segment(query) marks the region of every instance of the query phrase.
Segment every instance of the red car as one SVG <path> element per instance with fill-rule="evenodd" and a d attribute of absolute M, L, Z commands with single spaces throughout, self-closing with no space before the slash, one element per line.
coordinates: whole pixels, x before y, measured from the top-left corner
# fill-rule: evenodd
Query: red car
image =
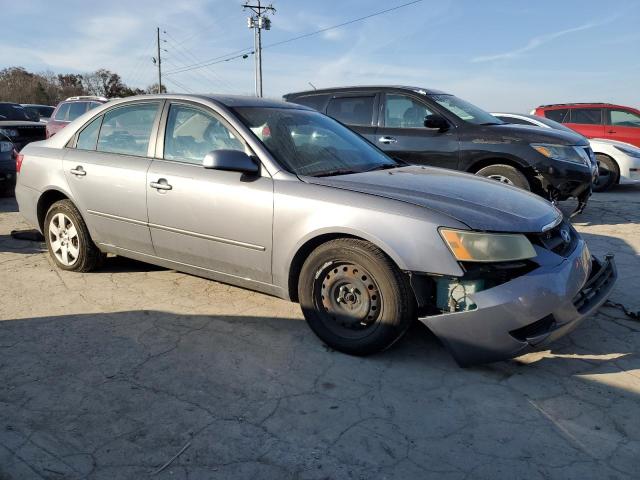
<path fill-rule="evenodd" d="M 49 138 L 63 128 L 69 123 L 77 118 L 89 110 L 98 106 L 108 101 L 105 97 L 85 96 L 77 96 L 68 98 L 58 104 L 46 126 L 46 137 Z"/>
<path fill-rule="evenodd" d="M 601 138 L 615 140 L 628 143 L 640 147 L 640 110 L 630 107 L 604 103 L 570 103 L 566 104 L 557 104 L 540 106 L 530 113 L 545 117 L 563 124 L 589 138 Z"/>

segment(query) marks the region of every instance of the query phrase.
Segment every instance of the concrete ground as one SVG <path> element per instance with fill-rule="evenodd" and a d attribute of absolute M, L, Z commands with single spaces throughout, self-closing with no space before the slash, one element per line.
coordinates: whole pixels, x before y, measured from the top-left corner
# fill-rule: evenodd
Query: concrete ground
<path fill-rule="evenodd" d="M 367 358 L 354 358 L 326 349 L 305 325 L 297 305 L 252 292 L 120 258 L 111 258 L 104 269 L 87 275 L 57 271 L 39 243 L 11 240 L 10 230 L 24 227 L 12 198 L 0 200 L 0 350 L 0 479 L 218 479 L 241 478 L 264 479 L 404 479 L 605 479 L 638 478 L 640 460 L 640 325 L 608 307 L 549 350 L 486 366 L 460 369 L 426 328 L 417 325 L 390 351 Z M 615 252 L 621 274 L 613 299 L 640 311 L 640 188 L 627 187 L 594 197 L 587 210 L 575 223 L 597 255 Z"/>

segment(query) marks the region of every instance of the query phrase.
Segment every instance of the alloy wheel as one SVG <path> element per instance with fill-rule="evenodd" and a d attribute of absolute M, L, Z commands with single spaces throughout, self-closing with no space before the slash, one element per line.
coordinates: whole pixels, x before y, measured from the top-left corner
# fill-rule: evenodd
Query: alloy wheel
<path fill-rule="evenodd" d="M 76 227 L 68 216 L 62 213 L 57 213 L 52 217 L 48 227 L 49 241 L 52 251 L 58 261 L 66 266 L 72 266 L 77 262 L 80 249 L 80 241 Z"/>
<path fill-rule="evenodd" d="M 486 178 L 489 178 L 508 185 L 514 185 L 513 181 L 506 177 L 502 175 L 496 175 L 490 175 Z"/>

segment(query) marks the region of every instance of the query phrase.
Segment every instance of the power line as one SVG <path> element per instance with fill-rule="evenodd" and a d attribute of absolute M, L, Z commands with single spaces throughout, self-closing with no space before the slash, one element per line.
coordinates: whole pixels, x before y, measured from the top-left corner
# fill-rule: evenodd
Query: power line
<path fill-rule="evenodd" d="M 425 0 L 414 0 L 402 4 L 379 11 L 338 24 L 310 32 L 281 41 L 263 46 L 262 49 L 271 48 L 306 38 L 338 28 L 339 28 L 390 12 L 415 4 L 420 3 Z M 246 58 L 250 55 L 255 54 L 255 49 L 245 48 L 198 63 L 192 65 L 181 69 L 166 72 L 166 75 L 180 73 L 185 71 L 197 69 L 225 62 L 239 58 Z"/>

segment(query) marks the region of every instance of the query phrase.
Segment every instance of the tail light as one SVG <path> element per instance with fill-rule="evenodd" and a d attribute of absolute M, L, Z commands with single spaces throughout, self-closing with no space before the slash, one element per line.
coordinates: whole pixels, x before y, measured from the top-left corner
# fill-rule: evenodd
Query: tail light
<path fill-rule="evenodd" d="M 21 167 L 24 159 L 24 155 L 14 150 L 14 154 L 16 166 L 16 173 L 20 173 Z"/>

